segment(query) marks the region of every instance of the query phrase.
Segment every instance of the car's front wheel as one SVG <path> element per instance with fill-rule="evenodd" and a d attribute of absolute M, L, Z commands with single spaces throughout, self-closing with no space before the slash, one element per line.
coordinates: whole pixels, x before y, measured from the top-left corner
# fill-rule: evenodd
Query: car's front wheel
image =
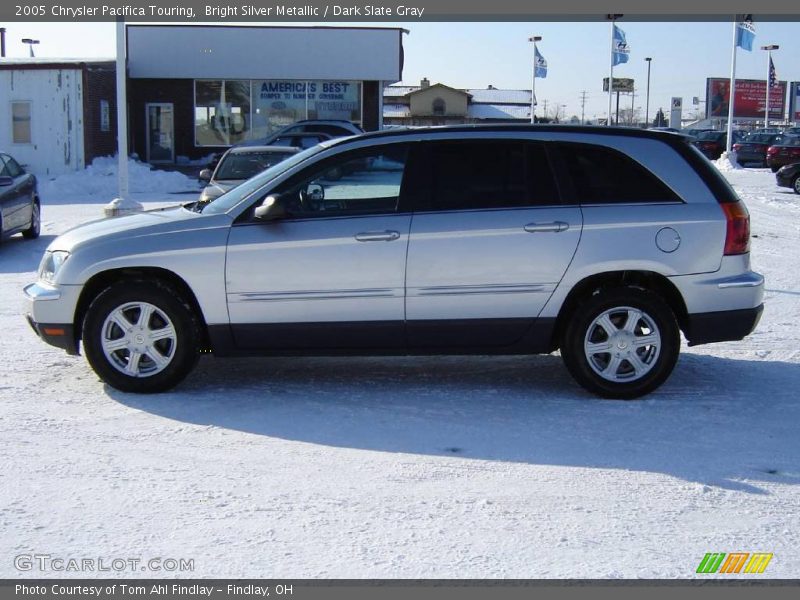
<path fill-rule="evenodd" d="M 793 181 L 793 186 L 792 184 L 793 189 L 796 194 L 800 194 L 800 175 L 796 175 Z"/>
<path fill-rule="evenodd" d="M 578 383 L 591 392 L 607 398 L 633 399 L 653 391 L 669 377 L 676 363 L 680 346 L 680 332 L 674 315 L 669 306 L 654 293 L 640 288 L 614 288 L 597 292 L 574 311 L 562 339 L 562 356 L 567 368 Z"/>
<path fill-rule="evenodd" d="M 137 280 L 114 284 L 99 294 L 89 306 L 83 322 L 82 339 L 87 360 L 101 379 L 116 389 L 127 392 L 152 393 L 165 391 L 175 386 L 187 376 L 198 360 L 201 329 L 197 316 L 179 291 L 169 284 L 161 281 Z"/>

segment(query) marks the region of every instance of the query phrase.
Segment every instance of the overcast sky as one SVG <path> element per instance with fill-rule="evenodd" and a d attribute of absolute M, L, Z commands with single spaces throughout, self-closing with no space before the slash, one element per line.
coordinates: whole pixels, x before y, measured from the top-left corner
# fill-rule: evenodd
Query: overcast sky
<path fill-rule="evenodd" d="M 532 44 L 527 41 L 531 35 L 541 35 L 540 50 L 548 62 L 549 70 L 547 79 L 537 79 L 536 86 L 540 115 L 546 99 L 549 105 L 565 105 L 568 115 L 581 115 L 581 91 L 586 91 L 586 118 L 602 117 L 607 109 L 607 97 L 602 91 L 602 78 L 608 76 L 610 39 L 609 24 L 601 22 L 559 23 L 376 23 L 375 26 L 397 26 L 411 31 L 404 39 L 405 61 L 403 84 L 416 85 L 422 77 L 458 88 L 481 88 L 490 84 L 500 88 L 531 89 Z M 730 73 L 732 24 L 728 22 L 692 23 L 655 23 L 627 22 L 623 20 L 617 23 L 625 31 L 631 51 L 629 63 L 615 67 L 615 76 L 634 78 L 637 90 L 634 102 L 644 113 L 647 72 L 645 57 L 652 57 L 650 100 L 650 118 L 660 106 L 667 112 L 671 96 L 684 97 L 684 113 L 693 111 L 692 96 L 705 100 L 706 77 L 728 77 Z M 7 56 L 27 57 L 27 47 L 19 40 L 28 37 L 41 40 L 35 52 L 40 57 L 113 57 L 115 50 L 115 24 L 108 23 L 8 23 Z M 737 78 L 765 79 L 767 69 L 766 53 L 756 48 L 768 44 L 779 44 L 781 48 L 773 53 L 778 78 L 790 81 L 800 80 L 800 22 L 770 23 L 756 23 L 756 41 L 752 52 L 738 51 Z M 623 106 L 630 107 L 629 96 L 621 101 Z M 338 25 L 328 22 L 307 25 Z"/>

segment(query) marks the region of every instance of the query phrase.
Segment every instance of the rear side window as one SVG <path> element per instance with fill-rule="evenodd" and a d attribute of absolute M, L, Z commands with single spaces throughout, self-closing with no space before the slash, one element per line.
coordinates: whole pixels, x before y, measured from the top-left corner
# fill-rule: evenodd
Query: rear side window
<path fill-rule="evenodd" d="M 512 140 L 508 141 L 465 141 L 432 143 L 423 148 L 416 165 L 425 172 L 416 182 L 425 192 L 416 194 L 416 211 L 438 211 L 513 208 L 542 205 L 560 204 L 560 200 L 544 148 L 541 144 Z"/>
<path fill-rule="evenodd" d="M 562 163 L 564 173 L 568 179 L 568 187 L 574 196 L 573 201 L 580 204 L 650 203 L 681 202 L 681 199 L 660 180 L 644 167 L 623 153 L 607 147 L 582 144 L 559 144 L 555 146 Z"/>

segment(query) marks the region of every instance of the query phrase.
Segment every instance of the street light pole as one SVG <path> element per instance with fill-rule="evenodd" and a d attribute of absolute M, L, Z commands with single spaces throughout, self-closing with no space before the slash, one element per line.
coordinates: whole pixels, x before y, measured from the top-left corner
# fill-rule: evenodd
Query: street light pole
<path fill-rule="evenodd" d="M 761 46 L 761 49 L 767 51 L 768 55 L 767 66 L 766 89 L 765 121 L 764 126 L 765 128 L 769 128 L 770 97 L 771 79 L 771 66 L 772 62 L 771 57 L 771 50 L 779 50 L 779 45 L 775 44 Z"/>
<path fill-rule="evenodd" d="M 646 102 L 646 106 L 645 127 L 649 127 L 649 105 L 650 85 L 651 65 L 652 57 L 646 57 L 645 60 L 647 63 L 647 79 Z"/>
<path fill-rule="evenodd" d="M 531 36 L 528 41 L 533 43 L 534 53 L 532 75 L 531 110 L 530 123 L 535 125 L 535 109 L 536 103 L 535 92 L 536 70 L 537 66 L 536 51 L 536 43 L 542 40 L 542 36 Z"/>
<path fill-rule="evenodd" d="M 30 58 L 35 56 L 33 48 L 33 46 L 39 44 L 41 40 L 36 40 L 29 38 L 24 38 L 21 40 L 23 44 L 24 43 L 29 45 L 29 54 Z"/>

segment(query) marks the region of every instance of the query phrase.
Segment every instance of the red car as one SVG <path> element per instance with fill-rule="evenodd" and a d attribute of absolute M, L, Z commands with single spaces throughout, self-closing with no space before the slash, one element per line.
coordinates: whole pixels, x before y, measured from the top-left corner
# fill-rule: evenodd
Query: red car
<path fill-rule="evenodd" d="M 771 146 L 767 149 L 766 162 L 773 172 L 777 172 L 784 165 L 800 162 L 800 137 L 787 137 L 781 143 Z"/>
<path fill-rule="evenodd" d="M 757 163 L 761 166 L 767 166 L 767 151 L 770 146 L 784 143 L 788 137 L 780 134 L 760 133 L 752 133 L 745 138 L 734 144 L 733 148 L 736 152 L 737 156 L 737 160 L 740 165 L 744 165 L 747 163 Z"/>

